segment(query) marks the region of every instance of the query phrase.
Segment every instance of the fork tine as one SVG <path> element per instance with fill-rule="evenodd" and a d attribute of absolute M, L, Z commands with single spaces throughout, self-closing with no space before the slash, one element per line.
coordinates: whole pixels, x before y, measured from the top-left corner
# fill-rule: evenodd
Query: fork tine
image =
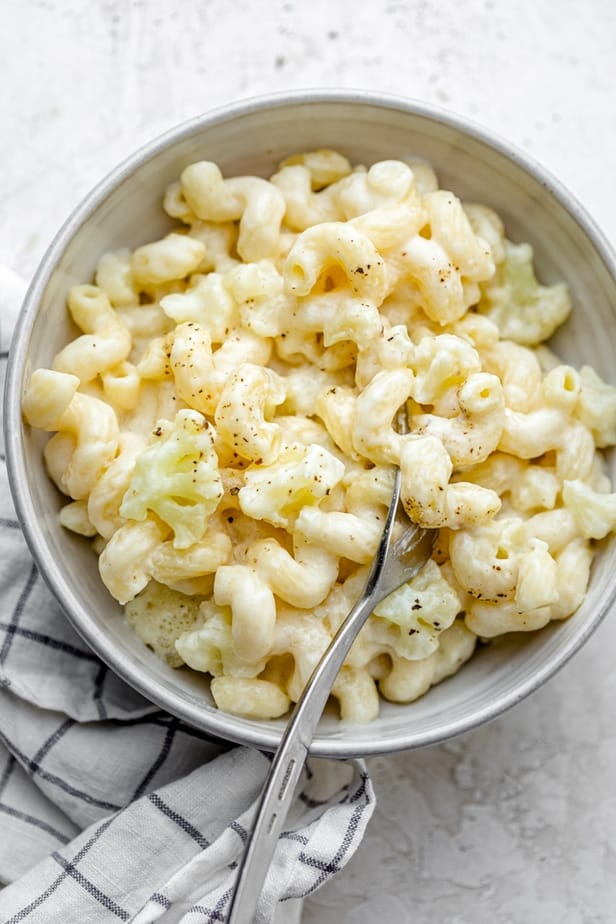
<path fill-rule="evenodd" d="M 406 400 L 398 409 L 394 418 L 394 423 L 396 431 L 400 434 L 405 434 L 409 433 L 408 412 Z"/>

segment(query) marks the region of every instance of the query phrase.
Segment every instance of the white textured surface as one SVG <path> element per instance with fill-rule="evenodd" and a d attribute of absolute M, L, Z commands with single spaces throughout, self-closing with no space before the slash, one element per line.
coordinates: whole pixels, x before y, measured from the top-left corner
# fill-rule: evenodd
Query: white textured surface
<path fill-rule="evenodd" d="M 305 2 L 118 0 L 90 4 L 77 0 L 4 0 L 0 7 L 0 56 L 2 145 L 0 149 L 0 261 L 29 276 L 54 232 L 83 194 L 115 163 L 151 137 L 182 120 L 230 100 L 279 89 L 346 86 L 391 91 L 426 100 L 467 115 L 532 153 L 576 193 L 611 238 L 616 241 L 616 140 L 613 99 L 616 7 L 601 0 L 516 0 L 443 0 L 430 2 L 331 0 Z M 344 873 L 307 903 L 304 924 L 395 922 L 466 924 L 593 924 L 616 919 L 616 677 L 613 670 L 616 615 L 606 621 L 584 650 L 542 691 L 491 725 L 440 747 L 370 761 L 380 803 L 364 845 Z"/>

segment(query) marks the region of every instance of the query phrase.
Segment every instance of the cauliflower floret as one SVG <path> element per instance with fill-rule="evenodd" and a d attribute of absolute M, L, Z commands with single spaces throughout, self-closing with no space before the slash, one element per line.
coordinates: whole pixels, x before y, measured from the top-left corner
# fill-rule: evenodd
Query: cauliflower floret
<path fill-rule="evenodd" d="M 539 284 L 534 273 L 532 247 L 527 243 L 517 245 L 505 241 L 505 261 L 498 266 L 492 279 L 482 285 L 482 297 L 477 310 L 496 323 L 503 338 L 528 346 L 534 346 L 549 338 L 567 318 L 572 308 L 566 285 L 562 283 L 546 286 Z"/>
<path fill-rule="evenodd" d="M 180 549 L 187 548 L 203 536 L 209 519 L 223 494 L 222 482 L 213 443 L 213 430 L 201 414 L 192 410 L 180 410 L 173 421 L 161 420 L 154 432 L 154 442 L 139 455 L 131 481 L 120 508 L 120 514 L 127 519 L 142 521 L 148 516 L 148 511 L 152 511 L 174 531 L 174 547 Z"/>
<path fill-rule="evenodd" d="M 276 526 L 288 526 L 292 515 L 298 513 L 303 506 L 316 504 L 329 493 L 342 479 L 345 469 L 344 464 L 324 448 L 316 444 L 306 446 L 296 443 L 288 446 L 272 464 L 247 469 L 245 473 L 245 485 L 240 489 L 238 497 L 240 507 L 247 516 L 265 520 Z"/>
<path fill-rule="evenodd" d="M 172 667 L 180 667 L 184 662 L 175 647 L 176 640 L 183 634 L 194 628 L 199 618 L 199 602 L 197 598 L 180 593 L 152 580 L 143 592 L 125 605 L 125 613 L 127 621 L 141 641 L 159 657 L 164 660 Z"/>
<path fill-rule="evenodd" d="M 604 382 L 590 366 L 581 366 L 580 375 L 581 389 L 576 410 L 577 417 L 591 430 L 597 446 L 601 448 L 612 445 L 616 442 L 616 387 Z"/>
<path fill-rule="evenodd" d="M 395 650 L 401 656 L 410 660 L 416 660 L 428 657 L 439 648 L 440 633 L 451 626 L 461 608 L 460 600 L 454 590 L 441 573 L 438 565 L 430 559 L 414 578 L 394 591 L 374 608 L 374 616 L 393 624 L 399 628 L 399 637 L 396 641 Z"/>

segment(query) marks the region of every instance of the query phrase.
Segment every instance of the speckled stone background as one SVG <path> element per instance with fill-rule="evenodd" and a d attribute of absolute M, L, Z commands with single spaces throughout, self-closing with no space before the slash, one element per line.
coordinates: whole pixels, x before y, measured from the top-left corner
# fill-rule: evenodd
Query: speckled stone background
<path fill-rule="evenodd" d="M 180 121 L 227 101 L 277 89 L 342 86 L 390 91 L 428 101 L 469 116 L 527 150 L 564 181 L 585 204 L 611 239 L 616 242 L 616 115 L 613 89 L 616 77 L 616 6 L 606 0 L 431 0 L 371 0 L 298 0 L 281 3 L 255 0 L 90 0 L 2 0 L 0 7 L 0 261 L 29 277 L 59 224 L 88 189 L 118 161 L 148 139 Z M 357 924 L 407 922 L 422 924 L 591 924 L 616 920 L 616 612 L 571 663 L 541 691 L 493 724 L 437 748 L 369 761 L 380 802 L 363 846 L 342 874 L 305 904 L 304 924 Z"/>

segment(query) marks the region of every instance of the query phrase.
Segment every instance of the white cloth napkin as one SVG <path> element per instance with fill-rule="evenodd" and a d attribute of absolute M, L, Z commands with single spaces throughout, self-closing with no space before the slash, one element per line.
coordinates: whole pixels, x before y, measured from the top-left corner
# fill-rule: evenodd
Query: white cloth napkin
<path fill-rule="evenodd" d="M 237 866 L 269 760 L 254 749 L 227 746 L 158 709 L 118 679 L 89 649 L 71 626 L 38 574 L 22 537 L 9 495 L 3 445 L 0 460 L 0 882 L 9 883 L 0 893 L 0 920 L 6 924 L 28 923 L 95 924 L 112 921 L 209 924 L 225 921 Z M 363 762 L 309 761 L 286 831 L 282 834 L 254 922 L 298 922 L 302 900 L 343 867 L 359 844 L 374 807 L 374 793 Z M 0 267 L 0 375 L 4 377 L 10 335 L 25 286 L 11 271 Z"/>

